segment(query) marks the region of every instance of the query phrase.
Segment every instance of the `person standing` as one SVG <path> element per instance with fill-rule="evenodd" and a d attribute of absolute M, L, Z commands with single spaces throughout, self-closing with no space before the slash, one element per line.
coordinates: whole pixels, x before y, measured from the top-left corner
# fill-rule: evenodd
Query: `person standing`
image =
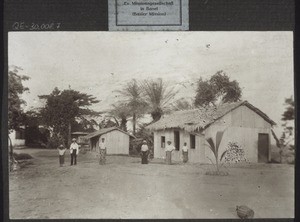
<path fill-rule="evenodd" d="M 188 161 L 188 147 L 186 142 L 184 142 L 184 144 L 182 148 L 182 158 L 183 156 L 182 160 L 183 158 L 183 163 L 187 163 Z"/>
<path fill-rule="evenodd" d="M 166 151 L 166 164 L 171 165 L 172 163 L 172 151 L 176 149 L 175 148 L 172 144 L 171 141 L 169 141 L 167 142 Z"/>
<path fill-rule="evenodd" d="M 100 165 L 104 165 L 106 162 L 106 147 L 105 138 L 102 138 L 100 143 L 99 144 L 99 163 Z"/>
<path fill-rule="evenodd" d="M 62 144 L 56 149 L 58 149 L 59 155 L 59 161 L 60 167 L 64 166 L 64 157 L 66 149 Z"/>
<path fill-rule="evenodd" d="M 147 144 L 147 141 L 145 140 L 144 139 L 143 144 L 141 147 L 141 164 L 148 164 L 148 160 L 149 148 Z"/>
<path fill-rule="evenodd" d="M 79 145 L 77 143 L 75 137 L 74 139 L 73 137 L 72 142 L 70 146 L 71 161 L 71 165 L 73 165 L 73 162 L 75 166 L 77 163 L 77 156 L 79 152 Z"/>

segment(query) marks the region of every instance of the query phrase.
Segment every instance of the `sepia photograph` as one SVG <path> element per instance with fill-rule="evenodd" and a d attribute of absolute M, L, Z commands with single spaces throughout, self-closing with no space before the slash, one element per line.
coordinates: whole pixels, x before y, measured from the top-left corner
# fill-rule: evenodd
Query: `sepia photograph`
<path fill-rule="evenodd" d="M 207 219 L 294 218 L 295 172 L 295 128 L 293 31 L 248 31 L 138 32 L 63 32 L 23 32 L 8 32 L 8 85 L 9 219 Z"/>

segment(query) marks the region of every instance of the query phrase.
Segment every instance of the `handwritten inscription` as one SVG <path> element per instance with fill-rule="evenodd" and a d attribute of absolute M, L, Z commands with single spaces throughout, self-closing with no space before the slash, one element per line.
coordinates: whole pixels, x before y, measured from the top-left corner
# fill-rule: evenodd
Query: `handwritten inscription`
<path fill-rule="evenodd" d="M 12 25 L 12 29 L 18 31 L 26 30 L 33 31 L 48 31 L 59 30 L 61 26 L 61 23 L 53 23 L 55 22 L 49 23 L 34 23 L 18 22 L 14 22 Z"/>

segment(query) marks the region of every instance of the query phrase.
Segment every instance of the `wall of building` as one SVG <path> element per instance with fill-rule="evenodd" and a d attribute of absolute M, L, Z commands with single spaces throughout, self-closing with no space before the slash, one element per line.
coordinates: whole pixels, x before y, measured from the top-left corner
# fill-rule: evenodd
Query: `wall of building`
<path fill-rule="evenodd" d="M 118 130 L 114 130 L 102 135 L 101 135 L 97 144 L 97 148 L 99 145 L 99 141 L 103 140 L 101 139 L 104 138 L 105 138 L 107 149 L 107 154 L 129 154 L 129 136 L 126 134 Z"/>
<path fill-rule="evenodd" d="M 13 131 L 9 133 L 9 136 L 11 140 L 13 146 L 25 146 L 25 139 L 17 139 L 16 136 L 16 132 L 14 129 Z"/>
<path fill-rule="evenodd" d="M 246 159 L 251 162 L 258 162 L 258 137 L 259 133 L 269 134 L 270 145 L 276 142 L 271 133 L 271 125 L 255 112 L 245 106 L 241 106 L 230 112 L 209 126 L 202 134 L 198 133 L 196 136 L 196 148 L 189 150 L 189 162 L 211 163 L 209 159 L 214 160 L 214 156 L 205 139 L 212 137 L 215 142 L 217 132 L 225 130 L 222 141 L 220 145 L 219 156 L 227 149 L 229 142 L 237 142 L 244 150 Z M 165 149 L 161 147 L 161 136 L 166 136 L 166 143 L 169 139 L 174 146 L 174 130 L 172 129 L 154 131 L 154 158 L 165 158 Z M 189 148 L 190 146 L 190 133 L 180 129 L 180 151 L 174 151 L 172 156 L 174 161 L 181 161 L 181 148 L 186 141 Z M 269 155 L 268 159 L 271 160 L 271 151 L 269 147 Z"/>
<path fill-rule="evenodd" d="M 172 142 L 172 145 L 174 145 L 174 130 L 170 129 L 166 129 L 168 130 L 162 130 L 154 132 L 154 158 L 160 158 L 164 159 L 165 157 L 165 148 L 162 148 L 161 143 L 161 136 L 165 136 L 165 142 L 170 141 Z M 204 156 L 204 149 L 201 148 L 204 146 L 204 136 L 196 133 L 195 138 L 196 144 L 195 149 L 190 149 L 189 152 L 189 161 L 192 162 L 203 162 Z M 183 130 L 179 130 L 180 140 L 180 146 L 178 151 L 174 150 L 172 153 L 172 159 L 175 161 L 182 161 L 182 149 L 184 142 L 186 142 L 188 147 L 190 147 L 190 133 L 187 132 Z"/>
<path fill-rule="evenodd" d="M 240 106 L 240 107 L 232 111 L 214 123 L 209 127 L 205 131 L 205 138 L 212 137 L 215 142 L 216 136 L 217 131 L 221 131 L 225 130 L 219 150 L 219 155 L 225 151 L 228 146 L 228 142 L 236 142 L 244 148 L 245 154 L 246 159 L 251 162 L 258 162 L 258 137 L 259 133 L 268 134 L 270 143 L 275 142 L 272 138 L 271 131 L 271 127 L 270 123 L 266 122 L 263 118 L 249 108 L 245 106 Z M 206 161 L 207 163 L 210 162 L 208 158 L 214 159 L 213 154 L 208 146 L 205 147 Z M 271 152 L 269 147 L 269 155 L 268 159 L 271 160 Z"/>

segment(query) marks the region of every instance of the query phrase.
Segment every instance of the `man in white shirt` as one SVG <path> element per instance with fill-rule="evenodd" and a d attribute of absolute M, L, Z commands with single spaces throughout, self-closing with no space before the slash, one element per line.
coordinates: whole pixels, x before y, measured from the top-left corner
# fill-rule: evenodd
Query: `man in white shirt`
<path fill-rule="evenodd" d="M 73 137 L 72 142 L 70 146 L 71 161 L 71 165 L 73 165 L 73 161 L 75 166 L 77 163 L 77 156 L 79 152 L 79 145 L 77 143 L 75 137 L 74 139 Z"/>
<path fill-rule="evenodd" d="M 168 140 L 167 145 L 165 149 L 166 149 L 166 164 L 171 165 L 172 163 L 172 151 L 176 149 L 175 148 L 172 144 L 170 140 L 169 142 Z"/>
<path fill-rule="evenodd" d="M 104 165 L 106 161 L 106 147 L 105 138 L 102 138 L 100 143 L 99 144 L 99 163 L 100 165 Z"/>

